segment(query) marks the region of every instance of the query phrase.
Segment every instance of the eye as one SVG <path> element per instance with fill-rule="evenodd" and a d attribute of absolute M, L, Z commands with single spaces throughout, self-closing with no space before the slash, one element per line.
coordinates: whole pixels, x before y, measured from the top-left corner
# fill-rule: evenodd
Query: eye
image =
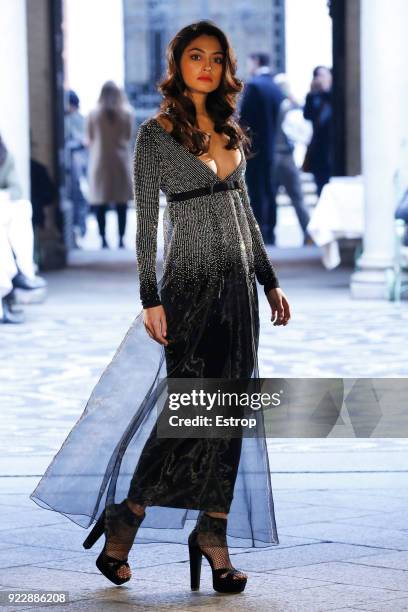
<path fill-rule="evenodd" d="M 216 57 L 215 60 L 216 63 L 222 64 L 223 62 L 223 57 Z"/>
<path fill-rule="evenodd" d="M 192 54 L 190 57 L 191 59 L 200 58 L 200 55 L 198 54 Z"/>

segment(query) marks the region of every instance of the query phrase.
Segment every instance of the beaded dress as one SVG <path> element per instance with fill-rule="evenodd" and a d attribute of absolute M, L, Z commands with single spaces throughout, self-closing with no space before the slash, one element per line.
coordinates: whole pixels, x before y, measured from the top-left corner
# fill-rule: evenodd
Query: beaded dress
<path fill-rule="evenodd" d="M 209 166 L 190 152 L 152 117 L 141 123 L 136 140 L 134 160 L 134 191 L 137 215 L 136 247 L 142 306 L 147 307 L 162 304 L 166 314 L 169 345 L 164 347 L 148 337 L 143 324 L 143 310 L 138 314 L 95 387 L 82 414 L 30 497 L 41 506 L 61 513 L 83 527 L 88 528 L 107 505 L 127 497 L 147 506 L 146 517 L 138 531 L 136 541 L 185 543 L 200 510 L 228 512 L 227 535 L 229 546 L 260 547 L 278 543 L 269 465 L 261 411 L 256 412 L 258 436 L 238 438 L 161 438 L 156 435 L 158 409 L 167 381 L 173 378 L 204 378 L 243 379 L 259 377 L 257 356 L 259 333 L 257 280 L 266 291 L 280 285 L 269 258 L 250 204 L 244 178 L 246 162 L 242 146 L 240 164 L 226 177 L 220 178 Z M 157 282 L 156 265 L 160 190 L 169 198 L 163 216 L 164 250 L 162 277 Z M 235 188 L 187 198 L 180 201 L 171 201 L 171 195 L 221 183 L 234 181 Z"/>

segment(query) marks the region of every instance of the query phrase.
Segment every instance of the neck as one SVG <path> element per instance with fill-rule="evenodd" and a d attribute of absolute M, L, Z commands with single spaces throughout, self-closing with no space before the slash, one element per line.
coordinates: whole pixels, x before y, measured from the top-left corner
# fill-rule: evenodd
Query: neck
<path fill-rule="evenodd" d="M 190 91 L 186 93 L 192 100 L 194 104 L 196 111 L 196 117 L 207 117 L 208 119 L 208 114 L 205 106 L 207 94 L 199 92 Z"/>

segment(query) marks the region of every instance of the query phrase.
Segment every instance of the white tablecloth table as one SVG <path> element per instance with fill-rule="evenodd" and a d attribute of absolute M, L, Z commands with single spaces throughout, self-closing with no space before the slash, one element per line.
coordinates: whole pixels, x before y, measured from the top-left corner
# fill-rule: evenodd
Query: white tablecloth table
<path fill-rule="evenodd" d="M 314 242 L 321 247 L 323 252 L 322 257 L 323 265 L 328 269 L 332 269 L 338 266 L 341 262 L 338 242 L 339 238 L 355 239 L 363 237 L 364 225 L 364 202 L 363 179 L 361 175 L 354 177 L 334 177 L 324 186 L 317 204 L 312 214 L 307 229 Z"/>

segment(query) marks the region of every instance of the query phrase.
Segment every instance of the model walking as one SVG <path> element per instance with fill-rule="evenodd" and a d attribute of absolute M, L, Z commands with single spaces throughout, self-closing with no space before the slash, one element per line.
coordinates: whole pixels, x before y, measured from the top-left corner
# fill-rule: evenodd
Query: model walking
<path fill-rule="evenodd" d="M 143 310 L 133 324 L 112 361 L 97 384 L 85 410 L 31 497 L 41 505 L 63 513 L 85 527 L 100 516 L 83 545 L 89 549 L 104 533 L 106 541 L 96 563 L 101 572 L 117 585 L 131 579 L 128 556 L 136 535 L 145 541 L 184 542 L 188 539 L 192 589 L 199 588 L 201 559 L 204 555 L 212 567 L 214 589 L 223 592 L 240 592 L 245 588 L 247 576 L 233 567 L 228 553 L 227 535 L 235 546 L 267 546 L 278 543 L 266 446 L 262 431 L 262 416 L 257 410 L 258 436 L 254 438 L 164 438 L 157 436 L 157 409 L 165 388 L 159 380 L 165 371 L 167 378 L 214 378 L 239 379 L 258 377 L 257 355 L 259 324 L 256 278 L 264 287 L 275 325 L 286 325 L 290 317 L 289 305 L 269 260 L 249 202 L 245 182 L 245 136 L 234 119 L 235 100 L 243 85 L 235 76 L 236 61 L 225 34 L 212 23 L 204 21 L 183 28 L 168 45 L 168 74 L 160 86 L 163 98 L 159 115 L 143 121 L 137 136 L 134 164 L 134 182 L 137 213 L 137 254 Z M 168 200 L 164 218 L 165 242 L 163 277 L 156 282 L 156 255 L 160 188 Z M 192 520 L 197 521 L 189 536 L 185 529 Z M 144 342 L 141 331 L 148 334 Z"/>

